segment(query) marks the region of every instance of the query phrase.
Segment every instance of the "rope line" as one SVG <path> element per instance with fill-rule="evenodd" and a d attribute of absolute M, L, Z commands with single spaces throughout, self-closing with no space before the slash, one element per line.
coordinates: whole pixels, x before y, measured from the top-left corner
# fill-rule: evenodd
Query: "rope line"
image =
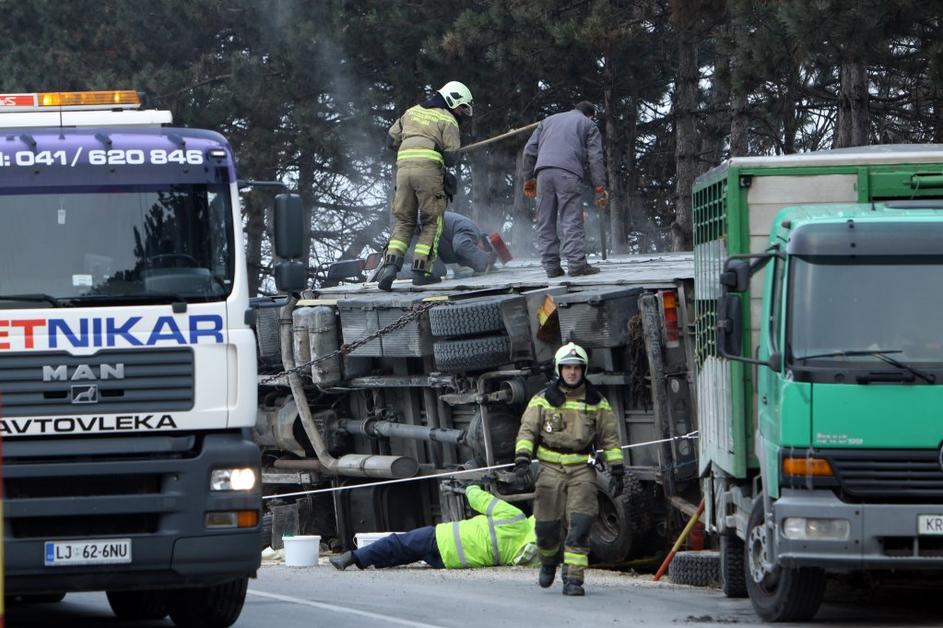
<path fill-rule="evenodd" d="M 513 467 L 515 463 L 506 463 L 504 464 L 451 471 L 427 475 L 422 475 L 406 478 L 392 479 L 346 486 L 325 488 L 273 495 L 263 496 L 263 500 L 333 492 L 408 482 L 446 477 L 452 477 L 458 475 L 481 472 Z M 692 431 L 684 435 L 622 446 L 620 449 L 629 449 L 679 440 L 698 439 L 698 431 Z M 602 453 L 604 450 L 596 450 L 596 453 Z"/>

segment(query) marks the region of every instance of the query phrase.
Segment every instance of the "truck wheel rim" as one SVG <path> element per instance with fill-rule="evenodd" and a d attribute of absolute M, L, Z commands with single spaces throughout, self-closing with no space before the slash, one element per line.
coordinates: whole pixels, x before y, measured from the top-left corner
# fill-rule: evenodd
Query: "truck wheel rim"
<path fill-rule="evenodd" d="M 769 574 L 767 567 L 768 563 L 767 540 L 767 533 L 764 525 L 760 525 L 755 527 L 750 531 L 748 559 L 751 576 L 756 583 L 762 584 L 764 580 Z"/>

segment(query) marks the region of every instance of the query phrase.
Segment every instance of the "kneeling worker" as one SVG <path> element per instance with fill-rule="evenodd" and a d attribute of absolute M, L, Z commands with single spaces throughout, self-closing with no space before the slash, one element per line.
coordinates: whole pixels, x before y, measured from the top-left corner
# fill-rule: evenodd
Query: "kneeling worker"
<path fill-rule="evenodd" d="M 330 559 L 331 564 L 341 571 L 354 564 L 362 569 L 371 566 L 382 568 L 397 566 L 423 560 L 433 567 L 450 569 L 507 565 L 529 564 L 536 558 L 537 550 L 535 543 L 534 518 L 526 516 L 521 510 L 474 485 L 470 485 L 465 489 L 454 489 L 464 492 L 470 506 L 481 514 L 465 521 L 441 523 L 435 526 L 426 526 L 406 533 L 392 534 L 361 548 Z"/>
<path fill-rule="evenodd" d="M 623 492 L 624 462 L 614 415 L 605 397 L 587 380 L 588 356 L 583 348 L 571 342 L 560 348 L 555 355 L 556 377 L 531 399 L 523 415 L 515 447 L 515 473 L 522 478 L 528 477 L 535 447 L 540 469 L 535 488 L 534 507 L 537 542 L 541 565 L 538 582 L 544 589 L 552 585 L 562 553 L 563 595 L 583 595 L 584 570 L 588 565 L 590 529 L 598 511 L 595 467 L 587 462 L 595 456 L 595 444 L 601 448 L 611 476 L 610 493 L 617 496 Z M 564 522 L 568 522 L 568 531 L 561 552 L 561 539 Z"/>

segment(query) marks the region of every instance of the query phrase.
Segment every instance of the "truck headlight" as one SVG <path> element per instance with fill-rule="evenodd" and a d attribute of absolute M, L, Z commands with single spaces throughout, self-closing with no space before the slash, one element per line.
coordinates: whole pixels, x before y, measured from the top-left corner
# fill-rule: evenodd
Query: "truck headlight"
<path fill-rule="evenodd" d="M 233 468 L 229 469 L 218 469 L 211 471 L 210 490 L 215 491 L 226 491 L 230 490 L 243 491 L 251 490 L 255 488 L 257 479 L 255 470 L 251 468 Z"/>
<path fill-rule="evenodd" d="M 794 540 L 847 540 L 850 535 L 850 521 L 843 519 L 819 518 L 789 517 L 783 521 L 783 533 L 786 538 Z"/>

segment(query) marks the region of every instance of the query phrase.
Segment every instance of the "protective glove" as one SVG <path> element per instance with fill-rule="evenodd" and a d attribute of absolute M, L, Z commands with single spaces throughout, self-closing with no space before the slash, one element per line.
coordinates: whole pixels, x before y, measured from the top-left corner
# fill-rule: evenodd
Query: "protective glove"
<path fill-rule="evenodd" d="M 604 207 L 608 204 L 609 196 L 607 190 L 603 186 L 599 186 L 595 188 L 595 196 L 594 205 L 600 208 Z"/>
<path fill-rule="evenodd" d="M 529 198 L 535 198 L 537 194 L 537 183 L 535 178 L 531 178 L 524 181 L 523 186 L 523 194 Z"/>
<path fill-rule="evenodd" d="M 442 485 L 444 490 L 451 493 L 459 495 L 464 495 L 466 490 L 464 485 L 455 480 L 450 480 L 442 483 Z"/>
<path fill-rule="evenodd" d="M 443 191 L 448 200 L 451 202 L 457 192 L 458 182 L 456 175 L 449 171 L 443 171 Z"/>
<path fill-rule="evenodd" d="M 521 484 L 524 485 L 528 484 L 532 481 L 531 474 L 531 456 L 524 454 L 518 454 L 515 459 L 514 466 L 514 472 Z"/>
<path fill-rule="evenodd" d="M 615 496 L 621 495 L 624 489 L 624 466 L 620 464 L 618 465 L 612 465 L 610 469 L 610 474 L 609 491 L 610 495 Z"/>

